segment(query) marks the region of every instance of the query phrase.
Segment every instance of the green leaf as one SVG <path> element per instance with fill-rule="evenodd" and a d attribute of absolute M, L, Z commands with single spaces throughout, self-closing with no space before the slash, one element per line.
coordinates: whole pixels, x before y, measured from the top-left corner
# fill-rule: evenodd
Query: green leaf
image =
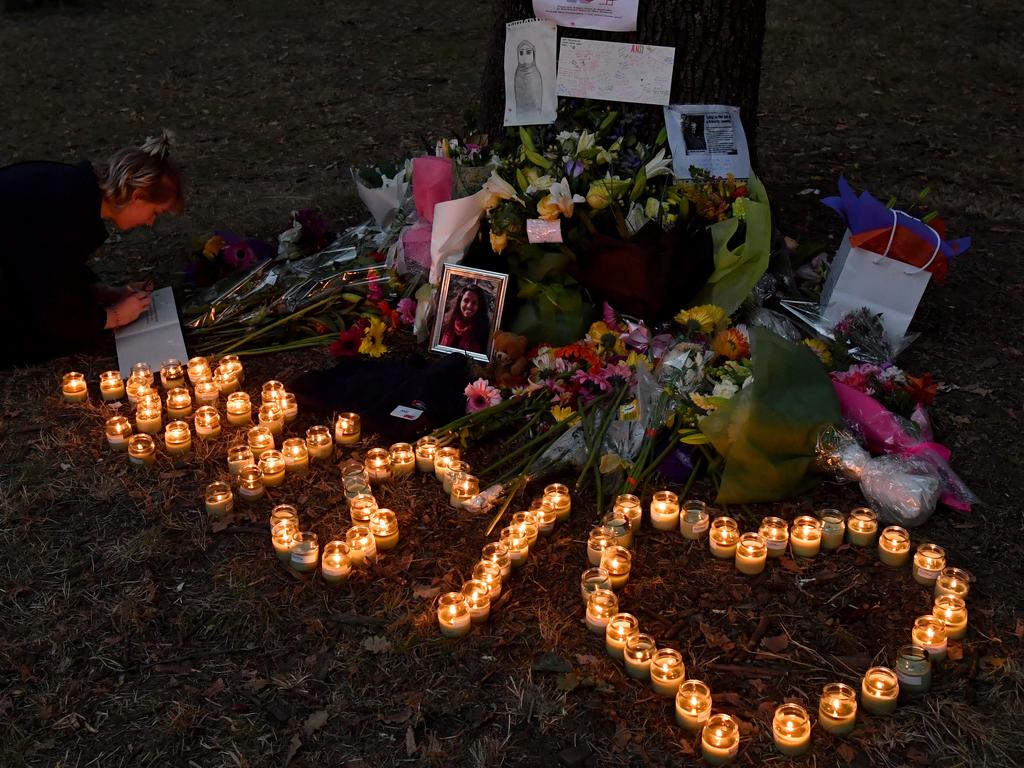
<path fill-rule="evenodd" d="M 663 127 L 659 132 L 655 140 L 654 145 L 656 147 L 662 146 L 666 142 L 667 138 L 667 130 Z"/>
<path fill-rule="evenodd" d="M 710 444 L 711 440 L 709 437 L 699 430 L 680 430 L 680 442 L 690 445 L 699 445 Z"/>
<path fill-rule="evenodd" d="M 618 115 L 617 111 L 611 111 L 607 116 L 601 123 L 598 128 L 598 133 L 602 132 L 612 125 L 616 119 Z"/>
<path fill-rule="evenodd" d="M 526 157 L 534 164 L 546 170 L 552 168 L 552 162 L 539 154 L 534 150 L 530 149 L 526 149 Z"/>
<path fill-rule="evenodd" d="M 517 168 L 516 171 L 516 182 L 519 187 L 521 192 L 525 195 L 528 194 L 527 191 L 529 186 L 529 182 L 522 170 Z"/>
<path fill-rule="evenodd" d="M 631 202 L 636 202 L 643 194 L 646 188 L 646 184 L 647 180 L 645 168 L 641 167 L 636 178 L 629 198 Z"/>

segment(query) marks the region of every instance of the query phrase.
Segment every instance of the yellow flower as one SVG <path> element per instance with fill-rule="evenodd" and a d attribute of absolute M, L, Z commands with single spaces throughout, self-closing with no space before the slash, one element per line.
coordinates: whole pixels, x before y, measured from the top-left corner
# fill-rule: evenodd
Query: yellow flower
<path fill-rule="evenodd" d="M 680 311 L 675 317 L 675 321 L 685 328 L 688 332 L 708 334 L 725 328 L 729 322 L 729 318 L 724 309 L 715 305 L 703 305 Z"/>
<path fill-rule="evenodd" d="M 560 182 L 551 184 L 548 195 L 541 199 L 537 206 L 538 216 L 545 220 L 555 220 L 561 215 L 567 219 L 573 216 L 575 203 L 585 203 L 585 197 L 572 193 L 567 177 L 563 177 Z"/>
<path fill-rule="evenodd" d="M 218 235 L 214 235 L 205 242 L 203 249 L 203 255 L 210 260 L 214 259 L 223 248 L 226 242 Z"/>
<path fill-rule="evenodd" d="M 641 365 L 650 371 L 652 365 L 646 355 L 634 351 L 630 351 L 625 361 L 626 365 L 637 370 Z"/>
<path fill-rule="evenodd" d="M 575 412 L 573 409 L 565 406 L 553 406 L 550 410 L 551 413 L 556 422 L 561 422 L 573 416 Z"/>
<path fill-rule="evenodd" d="M 593 210 L 600 210 L 609 206 L 612 202 L 623 194 L 629 186 L 629 182 L 622 180 L 607 178 L 591 183 L 586 196 L 586 202 Z"/>
<path fill-rule="evenodd" d="M 806 338 L 803 343 L 810 348 L 817 356 L 822 363 L 826 366 L 831 366 L 833 361 L 831 353 L 827 345 L 822 341 L 818 339 Z"/>
<path fill-rule="evenodd" d="M 605 322 L 599 321 L 592 324 L 588 332 L 589 338 L 597 343 L 600 351 L 610 351 L 615 354 L 626 355 L 626 349 L 624 344 L 617 334 L 612 331 Z"/>
<path fill-rule="evenodd" d="M 749 343 L 745 335 L 739 330 L 734 327 L 720 332 L 713 338 L 711 346 L 713 351 L 729 360 L 737 360 L 749 357 L 750 353 Z"/>
<path fill-rule="evenodd" d="M 540 219 L 551 221 L 558 219 L 561 212 L 561 209 L 556 200 L 550 193 L 538 202 L 537 209 L 538 215 Z"/>
<path fill-rule="evenodd" d="M 497 233 L 491 229 L 489 236 L 491 246 L 494 253 L 501 254 L 508 244 L 508 235 L 504 233 Z"/>
<path fill-rule="evenodd" d="M 692 402 L 698 407 L 705 411 L 713 411 L 717 406 L 707 397 L 697 393 L 691 392 L 689 396 Z"/>
<path fill-rule="evenodd" d="M 386 331 L 386 326 L 383 321 L 373 317 L 364 332 L 364 335 L 359 348 L 359 352 L 374 358 L 379 357 L 387 352 L 387 347 L 383 342 L 383 338 Z"/>

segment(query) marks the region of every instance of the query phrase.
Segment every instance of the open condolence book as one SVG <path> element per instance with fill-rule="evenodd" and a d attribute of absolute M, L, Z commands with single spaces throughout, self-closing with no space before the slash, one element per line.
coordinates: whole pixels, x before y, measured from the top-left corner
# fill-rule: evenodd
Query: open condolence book
<path fill-rule="evenodd" d="M 133 323 L 115 330 L 114 335 L 117 349 L 118 363 L 122 377 L 128 378 L 132 364 L 138 362 L 148 362 L 154 372 L 158 372 L 163 362 L 173 358 L 185 363 L 188 359 L 172 289 L 165 287 L 153 292 L 150 308 Z"/>

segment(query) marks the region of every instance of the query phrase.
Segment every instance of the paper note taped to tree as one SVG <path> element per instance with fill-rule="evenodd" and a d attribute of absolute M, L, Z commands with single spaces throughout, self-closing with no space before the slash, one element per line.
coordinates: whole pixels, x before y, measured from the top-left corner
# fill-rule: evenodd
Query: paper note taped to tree
<path fill-rule="evenodd" d="M 667 105 L 670 100 L 675 49 L 670 47 L 562 37 L 558 65 L 557 95 L 562 96 L 648 104 Z"/>
<path fill-rule="evenodd" d="M 607 31 L 636 31 L 638 0 L 533 0 L 534 13 L 537 18 L 556 22 L 560 26 L 592 29 Z"/>

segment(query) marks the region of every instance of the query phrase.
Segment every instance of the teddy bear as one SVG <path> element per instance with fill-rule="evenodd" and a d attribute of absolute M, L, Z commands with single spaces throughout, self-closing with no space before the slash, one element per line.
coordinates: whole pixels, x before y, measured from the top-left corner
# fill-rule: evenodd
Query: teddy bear
<path fill-rule="evenodd" d="M 528 344 L 526 337 L 504 331 L 499 331 L 495 334 L 492 358 L 485 366 L 476 366 L 473 372 L 476 376 L 485 378 L 498 387 L 507 388 L 524 385 L 526 381 L 526 373 L 529 368 L 529 360 L 526 355 Z"/>

